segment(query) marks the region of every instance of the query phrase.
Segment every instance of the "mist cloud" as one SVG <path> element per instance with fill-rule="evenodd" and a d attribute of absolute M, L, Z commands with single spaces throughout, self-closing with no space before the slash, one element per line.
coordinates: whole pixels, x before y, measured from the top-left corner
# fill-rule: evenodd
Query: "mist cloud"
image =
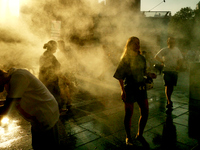
<path fill-rule="evenodd" d="M 7 25 L 0 24 L 0 45 L 1 49 L 0 54 L 1 59 L 0 63 L 4 65 L 8 63 L 16 67 L 33 68 L 37 74 L 38 68 L 38 64 L 39 58 L 44 51 L 42 46 L 51 39 L 51 20 L 61 21 L 61 34 L 60 38 L 64 40 L 74 53 L 72 57 L 75 57 L 78 62 L 78 75 L 81 80 L 97 80 L 114 86 L 117 82 L 112 77 L 118 63 L 127 39 L 131 36 L 138 36 L 143 41 L 150 41 L 149 39 L 156 41 L 151 37 L 144 39 L 145 30 L 141 32 L 141 14 L 133 11 L 131 6 L 127 5 L 127 1 L 122 1 L 119 3 L 113 3 L 113 5 L 105 6 L 104 3 L 99 4 L 98 1 L 84 0 L 72 0 L 64 1 L 60 0 L 48 1 L 43 0 L 39 1 L 31 1 L 29 0 L 24 2 L 20 9 L 20 14 L 18 18 L 10 18 L 3 24 Z M 90 90 L 91 90 L 91 87 L 86 87 Z"/>

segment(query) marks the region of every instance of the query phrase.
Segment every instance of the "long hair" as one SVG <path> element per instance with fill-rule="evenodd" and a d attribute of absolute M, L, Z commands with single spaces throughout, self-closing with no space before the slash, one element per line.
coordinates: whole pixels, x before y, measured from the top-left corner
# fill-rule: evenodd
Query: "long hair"
<path fill-rule="evenodd" d="M 137 52 L 138 52 L 138 54 L 142 53 L 140 51 L 140 42 L 139 38 L 132 36 L 134 37 L 131 37 L 128 39 L 124 48 L 123 55 L 122 53 L 121 59 L 125 58 L 126 57 L 131 57 L 134 51 Z"/>

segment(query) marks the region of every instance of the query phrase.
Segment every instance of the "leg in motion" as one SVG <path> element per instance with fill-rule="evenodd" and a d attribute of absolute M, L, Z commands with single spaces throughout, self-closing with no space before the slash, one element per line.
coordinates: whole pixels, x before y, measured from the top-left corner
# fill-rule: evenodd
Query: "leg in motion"
<path fill-rule="evenodd" d="M 174 87 L 172 86 L 174 85 L 167 85 L 169 86 L 165 86 L 165 92 L 167 100 L 167 108 L 172 107 L 173 107 L 171 99 L 171 96 L 173 92 Z"/>

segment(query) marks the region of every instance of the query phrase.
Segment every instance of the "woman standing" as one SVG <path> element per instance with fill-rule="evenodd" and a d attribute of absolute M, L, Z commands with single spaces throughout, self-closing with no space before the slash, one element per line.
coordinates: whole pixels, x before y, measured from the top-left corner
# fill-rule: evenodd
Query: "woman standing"
<path fill-rule="evenodd" d="M 148 117 L 149 109 L 146 86 L 144 78 L 145 75 L 147 75 L 146 70 L 146 61 L 144 57 L 140 53 L 140 42 L 138 38 L 136 37 L 130 37 L 127 42 L 118 67 L 114 75 L 115 78 L 119 80 L 120 85 L 121 89 L 121 97 L 125 105 L 125 115 L 124 122 L 126 134 L 126 145 L 133 145 L 132 139 L 131 136 L 131 119 L 133 114 L 134 102 L 137 102 L 139 106 L 140 110 L 140 117 L 138 127 L 138 132 L 136 136 L 136 139 L 140 141 L 144 146 L 149 146 L 143 136 L 144 129 L 146 125 Z M 155 78 L 157 76 L 154 74 L 147 74 L 150 76 Z"/>
<path fill-rule="evenodd" d="M 57 49 L 57 45 L 56 41 L 52 40 L 51 39 L 48 43 L 44 44 L 43 48 L 46 49 L 46 50 L 40 58 L 39 61 L 40 68 L 39 69 L 39 78 L 52 94 L 56 99 L 59 105 L 59 108 L 61 108 L 61 104 L 60 91 L 59 85 L 60 67 L 61 66 L 57 59 L 56 58 L 53 54 L 55 53 Z"/>

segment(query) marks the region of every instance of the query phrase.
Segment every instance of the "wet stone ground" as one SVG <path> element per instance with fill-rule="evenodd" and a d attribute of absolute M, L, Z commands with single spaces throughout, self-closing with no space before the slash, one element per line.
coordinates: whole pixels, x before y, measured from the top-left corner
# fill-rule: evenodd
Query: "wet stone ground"
<path fill-rule="evenodd" d="M 87 83 L 93 92 L 81 90 L 74 96 L 73 103 L 71 110 L 61 116 L 59 122 L 59 128 L 61 149 L 78 150 L 130 150 L 128 149 L 140 150 L 145 149 L 139 141 L 134 140 L 134 145 L 129 147 L 125 146 L 125 132 L 123 123 L 124 115 L 124 105 L 120 98 L 120 90 L 117 80 L 115 90 L 111 88 L 100 86 L 93 87 L 94 82 Z M 199 127 L 198 120 L 200 114 L 198 108 L 199 100 L 189 100 L 189 72 L 180 72 L 179 77 L 178 84 L 174 91 L 172 98 L 174 105 L 172 113 L 166 113 L 166 100 L 162 78 L 160 74 L 154 81 L 154 88 L 148 91 L 149 107 L 149 118 L 145 129 L 144 136 L 150 145 L 150 149 L 155 150 L 175 149 L 178 150 L 189 150 L 198 145 L 199 132 L 198 127 Z M 6 128 L 0 127 L 0 150 L 6 150 L 10 149 L 17 150 L 17 149 L 24 150 L 31 149 L 31 141 L 30 124 L 27 122 L 14 110 L 10 113 L 10 125 Z M 133 137 L 136 135 L 137 131 L 139 115 L 139 109 L 137 104 L 135 104 L 134 114 L 132 120 L 132 133 Z M 99 94 L 93 94 L 97 92 Z"/>

